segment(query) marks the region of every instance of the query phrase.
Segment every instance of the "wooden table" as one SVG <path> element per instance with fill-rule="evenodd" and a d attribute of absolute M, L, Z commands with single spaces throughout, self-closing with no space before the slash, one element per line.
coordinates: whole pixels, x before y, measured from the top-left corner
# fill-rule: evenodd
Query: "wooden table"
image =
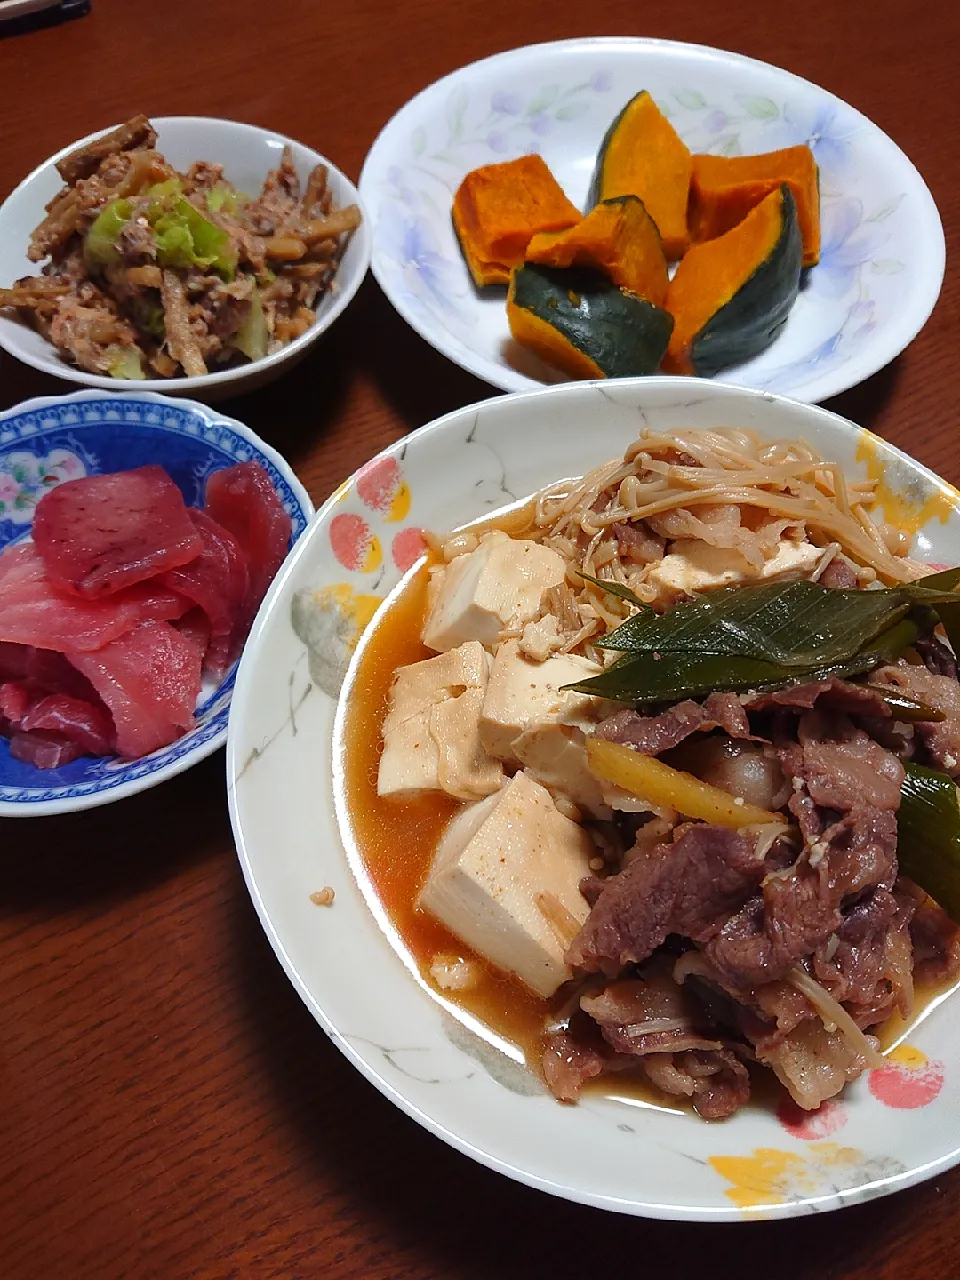
<path fill-rule="evenodd" d="M 901 1280 L 960 1276 L 960 1172 L 843 1214 L 751 1227 L 679 1226 L 618 1217 L 552 1200 L 475 1166 L 406 1119 L 355 1073 L 322 1034 L 286 980 L 261 931 L 238 870 L 227 814 L 222 753 L 158 790 L 84 815 L 4 824 L 0 830 L 0 1274 L 10 1280 L 266 1277 L 558 1277 L 647 1272 L 670 1277 L 778 1275 L 779 1280 Z M 236 117 L 290 134 L 326 153 L 355 178 L 378 128 L 421 86 L 471 60 L 523 43 L 588 34 L 642 34 L 704 42 L 778 63 L 839 93 L 894 137 L 923 173 L 942 212 L 950 256 L 960 249 L 960 115 L 956 95 L 960 16 L 955 0 L 930 0 L 915 9 L 896 0 L 811 0 L 805 9 L 685 0 L 649 7 L 628 0 L 595 0 L 582 15 L 571 0 L 546 5 L 503 0 L 357 0 L 339 7 L 310 0 L 166 0 L 94 0 L 93 14 L 74 23 L 0 41 L 0 198 L 40 160 L 75 138 L 135 112 Z M 408 331 L 369 279 L 357 300 L 308 360 L 276 386 L 227 406 L 288 455 L 318 505 L 347 473 L 404 432 L 492 390 L 453 367 Z M 950 264 L 939 306 L 919 338 L 888 368 L 831 404 L 960 483 L 956 437 L 960 382 L 960 274 Z M 0 357 L 0 407 L 69 388 Z"/>

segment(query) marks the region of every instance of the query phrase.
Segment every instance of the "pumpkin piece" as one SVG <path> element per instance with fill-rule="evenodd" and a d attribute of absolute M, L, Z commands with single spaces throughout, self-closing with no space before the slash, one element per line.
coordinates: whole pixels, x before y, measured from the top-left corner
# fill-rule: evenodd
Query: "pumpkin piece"
<path fill-rule="evenodd" d="M 763 154 L 732 157 L 705 155 L 694 155 L 688 215 L 690 235 L 695 244 L 724 234 L 738 224 L 745 216 L 783 182 L 789 186 L 796 202 L 798 220 L 803 242 L 803 266 L 808 267 L 817 264 L 820 253 L 820 202 L 818 169 L 809 145 L 801 145 Z"/>
<path fill-rule="evenodd" d="M 729 366 L 747 361 L 765 349 L 779 333 L 798 294 L 802 259 L 802 245 L 794 197 L 785 183 L 769 194 L 742 222 L 724 235 L 691 248 L 679 264 L 667 290 L 666 305 L 676 322 L 663 365 L 666 372 L 710 376 Z"/>
<path fill-rule="evenodd" d="M 660 306 L 664 303 L 668 282 L 667 265 L 658 229 L 638 197 L 628 195 L 601 202 L 576 225 L 562 232 L 540 233 L 532 239 L 526 251 L 525 261 L 556 267 L 584 267 L 599 270 L 615 284 Z"/>
<path fill-rule="evenodd" d="M 540 358 L 574 377 L 588 378 L 637 376 L 655 372 L 666 349 L 674 321 L 664 309 L 616 286 L 598 272 L 576 268 L 560 269 L 527 263 L 513 273 L 508 296 L 508 320 L 513 338 L 535 352 Z"/>
<path fill-rule="evenodd" d="M 594 203 L 626 194 L 639 197 L 658 227 L 667 259 L 680 259 L 688 246 L 687 210 L 692 164 L 691 153 L 646 90 L 629 101 L 608 129 L 599 150 L 592 191 Z"/>
<path fill-rule="evenodd" d="M 581 221 L 581 213 L 567 198 L 540 155 L 533 154 L 508 162 L 484 166 L 468 173 L 455 194 L 452 213 L 454 225 L 471 274 L 478 286 L 509 282 L 511 270 L 521 264 L 529 241 L 536 233 L 563 230 Z"/>

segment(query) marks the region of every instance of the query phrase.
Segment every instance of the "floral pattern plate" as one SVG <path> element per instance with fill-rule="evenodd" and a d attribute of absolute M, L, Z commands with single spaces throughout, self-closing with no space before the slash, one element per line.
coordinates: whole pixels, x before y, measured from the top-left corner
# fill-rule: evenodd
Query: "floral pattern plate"
<path fill-rule="evenodd" d="M 292 542 L 303 532 L 314 510 L 308 496 L 283 458 L 244 425 L 193 402 L 147 393 L 132 395 L 86 391 L 63 397 L 31 400 L 0 415 L 0 550 L 28 539 L 36 505 L 48 490 L 64 480 L 152 464 L 164 466 L 183 492 L 187 505 L 201 506 L 206 479 L 213 472 L 242 461 L 258 461 L 267 470 L 293 522 Z M 205 684 L 198 702 L 195 727 L 169 746 L 136 761 L 84 756 L 58 769 L 41 770 L 11 758 L 6 738 L 0 737 L 0 817 L 40 816 L 88 808 L 123 798 L 157 784 L 199 762 L 223 744 L 236 672 L 236 663 L 219 685 Z"/>
<path fill-rule="evenodd" d="M 911 532 L 915 554 L 931 562 L 960 563 L 960 494 L 892 446 L 822 409 L 714 382 L 656 377 L 608 384 L 576 384 L 487 401 L 458 411 L 390 447 L 353 476 L 327 501 L 270 591 L 241 662 L 230 717 L 227 768 L 231 814 L 243 871 L 262 923 L 288 976 L 322 1027 L 360 1071 L 403 1110 L 441 1138 L 490 1167 L 551 1193 L 616 1211 L 668 1218 L 737 1221 L 819 1212 L 880 1196 L 932 1175 L 960 1160 L 960 1029 L 955 998 L 931 1011 L 879 1068 L 813 1115 L 757 1102 L 722 1124 L 665 1107 L 594 1096 L 572 1108 L 555 1103 L 510 1045 L 479 1034 L 480 1028 L 426 987 L 388 921 L 338 820 L 343 745 L 337 698 L 358 640 L 377 607 L 420 555 L 422 529 L 447 530 L 620 453 L 643 428 L 746 426 L 769 438 L 803 437 L 851 474 L 877 480 L 885 519 Z M 332 906 L 316 906 L 310 896 L 326 886 L 336 891 Z"/>
<path fill-rule="evenodd" d="M 503 288 L 475 289 L 462 258 L 450 215 L 453 194 L 466 173 L 479 166 L 539 151 L 574 203 L 583 206 L 602 135 L 627 99 L 646 87 L 693 151 L 739 156 L 809 142 L 821 171 L 822 251 L 779 338 L 762 355 L 722 375 L 726 380 L 816 403 L 857 383 L 887 364 L 917 335 L 937 300 L 945 268 L 944 236 L 935 203 L 916 169 L 894 143 L 863 115 L 822 89 L 790 73 L 739 55 L 668 41 L 619 37 L 573 40 L 518 49 L 467 66 L 430 86 L 404 106 L 381 132 L 366 160 L 359 189 L 373 222 L 373 271 L 390 301 L 409 324 L 450 359 L 495 386 L 512 392 L 564 379 L 510 340 Z"/>

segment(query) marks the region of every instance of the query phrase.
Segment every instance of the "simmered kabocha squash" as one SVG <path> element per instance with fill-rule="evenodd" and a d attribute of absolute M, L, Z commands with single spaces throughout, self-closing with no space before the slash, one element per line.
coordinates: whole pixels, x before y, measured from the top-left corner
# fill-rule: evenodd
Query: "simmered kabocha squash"
<path fill-rule="evenodd" d="M 513 273 L 508 296 L 508 320 L 513 337 L 550 364 L 577 378 L 642 376 L 656 371 L 666 349 L 674 321 L 663 308 L 618 287 L 598 272 L 577 268 L 561 269 L 527 263 Z"/>
<path fill-rule="evenodd" d="M 798 293 L 802 260 L 802 244 L 795 201 L 790 187 L 784 184 L 768 195 L 743 221 L 724 235 L 691 248 L 679 264 L 667 290 L 666 306 L 676 320 L 663 365 L 666 372 L 707 376 L 756 356 L 772 342 L 785 322 Z"/>
<path fill-rule="evenodd" d="M 664 303 L 668 282 L 667 265 L 658 229 L 638 197 L 627 195 L 600 202 L 578 224 L 562 232 L 539 234 L 532 239 L 526 251 L 525 261 L 558 268 L 575 267 L 593 268 L 603 273 L 615 284 L 659 306 Z"/>
<path fill-rule="evenodd" d="M 797 206 L 797 215 L 803 241 L 803 266 L 812 266 L 818 262 L 820 251 L 820 199 L 818 170 L 810 146 L 800 145 L 768 153 L 731 157 L 694 154 L 688 216 L 691 239 L 696 243 L 715 238 L 736 226 L 745 216 L 783 182 L 790 187 Z"/>
<path fill-rule="evenodd" d="M 522 262 L 528 242 L 538 232 L 562 230 L 579 222 L 582 214 L 567 198 L 540 155 L 533 154 L 503 163 L 484 166 L 466 174 L 454 198 L 452 211 L 453 221 L 469 268 L 477 286 L 509 282 L 511 270 Z"/>
<path fill-rule="evenodd" d="M 688 246 L 687 208 L 692 165 L 691 153 L 646 90 L 629 101 L 608 129 L 599 149 L 591 196 L 595 203 L 624 195 L 634 195 L 640 198 L 658 227 L 666 256 L 671 260 L 680 259 Z"/>

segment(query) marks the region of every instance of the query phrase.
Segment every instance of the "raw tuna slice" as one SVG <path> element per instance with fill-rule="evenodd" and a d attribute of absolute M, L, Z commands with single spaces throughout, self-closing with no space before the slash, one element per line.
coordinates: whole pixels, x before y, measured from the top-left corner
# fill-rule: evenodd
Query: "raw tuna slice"
<path fill-rule="evenodd" d="M 286 555 L 292 530 L 292 520 L 284 509 L 265 469 L 257 463 L 249 462 L 235 465 L 214 474 L 206 481 L 205 512 L 231 533 L 248 555 L 250 570 L 250 587 L 239 626 L 238 639 L 243 640 L 262 600 Z"/>
<path fill-rule="evenodd" d="M 210 642 L 211 628 L 209 620 L 205 612 L 200 607 L 195 607 L 187 612 L 184 616 L 171 624 L 192 644 L 196 647 L 201 656 L 201 662 L 205 659 Z"/>
<path fill-rule="evenodd" d="M 65 694 L 47 694 L 35 701 L 23 716 L 18 727 L 24 731 L 46 731 L 70 742 L 76 743 L 84 754 L 102 756 L 112 752 L 115 736 L 113 723 L 105 708 Z"/>
<path fill-rule="evenodd" d="M 0 715 L 14 726 L 19 726 L 30 706 L 32 699 L 32 694 L 28 683 L 21 681 L 8 681 L 0 686 Z"/>
<path fill-rule="evenodd" d="M 203 552 L 203 543 L 194 526 L 180 491 L 162 467 L 148 466 L 137 469 L 67 481 L 48 491 L 37 505 L 33 527 L 34 542 L 53 583 L 89 599 L 101 597 L 193 560 Z"/>
<path fill-rule="evenodd" d="M 249 588 L 248 557 L 233 535 L 202 511 L 191 510 L 189 514 L 204 542 L 204 552 L 190 564 L 169 571 L 160 577 L 159 583 L 190 599 L 203 610 L 209 619 L 209 650 L 206 654 L 205 668 L 214 680 L 221 680 L 231 658 L 231 641 L 247 599 Z"/>
<path fill-rule="evenodd" d="M 92 683 L 112 715 L 116 729 L 116 749 L 121 756 L 135 759 L 172 742 L 193 724 L 193 715 L 201 684 L 201 658 L 196 646 L 165 621 L 142 624 L 94 653 L 68 653 L 69 659 Z"/>
<path fill-rule="evenodd" d="M 9 644 L 0 642 L 0 679 L 20 679 L 26 676 L 28 659 L 31 651 L 28 647 L 17 644 Z"/>
<path fill-rule="evenodd" d="M 168 620 L 180 616 L 189 605 L 182 597 L 154 583 L 140 583 L 101 601 L 86 600 L 60 592 L 47 579 L 43 562 L 32 545 L 28 544 L 7 551 L 0 558 L 0 641 L 34 646 L 45 649 L 86 651 L 97 649 L 144 622 Z"/>
<path fill-rule="evenodd" d="M 71 762 L 83 754 L 82 748 L 76 743 L 60 739 L 55 735 L 41 732 L 15 732 L 10 741 L 10 754 L 13 758 L 41 769 L 56 768 Z"/>
<path fill-rule="evenodd" d="M 37 648 L 26 649 L 27 657 L 25 675 L 31 685 L 41 693 L 62 693 L 87 702 L 98 703 L 99 699 L 95 690 L 88 680 L 59 652 Z"/>

